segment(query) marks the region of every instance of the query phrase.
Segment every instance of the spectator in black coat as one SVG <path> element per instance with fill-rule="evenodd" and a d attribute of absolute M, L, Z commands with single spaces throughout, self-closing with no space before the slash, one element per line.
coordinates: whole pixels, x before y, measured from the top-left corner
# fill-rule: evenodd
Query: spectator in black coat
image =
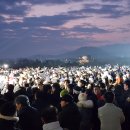
<path fill-rule="evenodd" d="M 86 93 L 80 93 L 78 97 L 79 102 L 78 100 L 77 105 L 79 109 L 81 116 L 80 130 L 91 130 L 92 128 L 93 120 L 92 122 L 93 118 L 94 115 L 93 114 L 93 109 L 94 105 L 92 100 L 87 100 L 87 96 Z"/>
<path fill-rule="evenodd" d="M 125 117 L 125 123 L 123 125 L 123 130 L 129 130 L 130 128 L 130 80 L 126 80 L 124 83 L 124 93 L 122 94 L 123 96 L 123 110 Z"/>
<path fill-rule="evenodd" d="M 33 102 L 32 103 L 32 107 L 36 108 L 40 113 L 41 113 L 43 109 L 47 107 L 49 105 L 46 105 L 47 103 L 43 101 L 46 100 L 46 99 L 47 98 L 43 99 L 43 91 L 42 93 L 39 89 L 35 94 L 35 97 L 33 98 L 35 98 Z"/>
<path fill-rule="evenodd" d="M 125 103 L 125 106 L 123 110 L 125 117 L 125 121 L 123 125 L 123 130 L 130 130 L 130 97 L 128 97 Z"/>
<path fill-rule="evenodd" d="M 42 130 L 42 123 L 39 112 L 38 111 L 38 110 L 30 106 L 30 103 L 28 97 L 24 95 L 19 95 L 15 100 L 16 106 L 18 113 L 19 120 L 18 125 L 22 130 Z"/>
<path fill-rule="evenodd" d="M 15 96 L 13 91 L 14 89 L 14 85 L 10 84 L 9 83 L 7 87 L 8 91 L 6 94 L 5 92 L 3 97 L 8 101 L 13 101 Z"/>
<path fill-rule="evenodd" d="M 16 123 L 17 123 L 19 119 L 16 115 L 16 107 L 12 102 L 9 102 L 5 103 L 1 106 L 0 111 L 0 130 L 19 130 L 17 129 L 16 128 Z"/>
<path fill-rule="evenodd" d="M 96 96 L 92 91 L 91 89 L 87 89 L 86 91 L 87 97 L 88 100 L 92 100 L 94 105 L 93 110 L 93 122 L 92 120 L 93 123 L 92 130 L 100 130 L 100 121 L 98 117 L 98 101 Z"/>
<path fill-rule="evenodd" d="M 77 106 L 76 105 L 73 101 L 73 98 L 68 94 L 64 95 L 61 99 L 61 103 L 62 111 L 59 113 L 58 117 L 60 124 L 62 128 L 66 128 L 70 130 L 79 130 L 81 118 L 81 116 Z"/>
<path fill-rule="evenodd" d="M 60 107 L 60 95 L 61 89 L 59 84 L 58 83 L 54 83 L 52 86 L 52 105 L 55 106 L 59 111 Z"/>

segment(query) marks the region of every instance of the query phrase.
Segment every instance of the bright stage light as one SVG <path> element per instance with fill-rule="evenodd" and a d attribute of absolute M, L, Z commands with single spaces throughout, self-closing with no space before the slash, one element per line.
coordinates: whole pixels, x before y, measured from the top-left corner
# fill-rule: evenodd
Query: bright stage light
<path fill-rule="evenodd" d="M 8 69 L 9 67 L 9 65 L 7 64 L 3 64 L 3 68 L 5 69 Z"/>

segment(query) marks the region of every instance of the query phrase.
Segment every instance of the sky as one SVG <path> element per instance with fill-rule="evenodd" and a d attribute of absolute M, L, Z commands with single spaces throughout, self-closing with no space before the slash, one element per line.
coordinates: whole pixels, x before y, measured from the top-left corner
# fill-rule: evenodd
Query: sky
<path fill-rule="evenodd" d="M 0 58 L 6 58 L 27 57 L 40 54 L 53 55 L 60 54 L 77 49 L 81 47 L 88 46 L 98 46 L 116 44 L 130 44 L 130 0 L 25 0 L 0 0 Z"/>

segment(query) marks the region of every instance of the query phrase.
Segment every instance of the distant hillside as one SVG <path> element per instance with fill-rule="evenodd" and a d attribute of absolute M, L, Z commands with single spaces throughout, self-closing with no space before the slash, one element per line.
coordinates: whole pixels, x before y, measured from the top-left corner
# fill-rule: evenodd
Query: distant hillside
<path fill-rule="evenodd" d="M 88 55 L 86 56 L 90 56 L 96 59 L 101 59 L 101 60 L 105 59 L 105 60 L 109 59 L 124 58 L 130 58 L 130 44 L 116 44 L 114 45 L 109 45 L 97 47 L 82 47 L 76 50 L 68 52 L 63 54 L 57 55 L 37 55 L 30 57 L 33 59 L 56 59 L 71 58 L 77 58 L 81 56 Z"/>
<path fill-rule="evenodd" d="M 66 53 L 63 54 L 58 57 L 63 58 L 75 58 L 86 55 L 89 56 L 96 58 L 108 58 L 112 55 L 106 52 L 101 48 L 97 47 L 82 47 L 78 49 L 77 50 Z"/>

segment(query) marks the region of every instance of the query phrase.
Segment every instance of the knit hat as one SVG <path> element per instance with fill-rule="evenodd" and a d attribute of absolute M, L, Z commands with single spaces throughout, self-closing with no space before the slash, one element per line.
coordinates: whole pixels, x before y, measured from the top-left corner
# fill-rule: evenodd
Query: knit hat
<path fill-rule="evenodd" d="M 22 106 L 26 106 L 30 105 L 29 98 L 25 95 L 19 95 L 17 98 L 16 96 L 15 103 L 20 104 L 24 105 Z"/>
<path fill-rule="evenodd" d="M 60 93 L 60 97 L 62 97 L 66 95 L 66 94 L 70 94 L 69 93 L 66 89 L 63 89 Z"/>
<path fill-rule="evenodd" d="M 86 93 L 80 93 L 78 97 L 78 100 L 81 101 L 86 101 L 87 100 L 87 96 Z"/>

